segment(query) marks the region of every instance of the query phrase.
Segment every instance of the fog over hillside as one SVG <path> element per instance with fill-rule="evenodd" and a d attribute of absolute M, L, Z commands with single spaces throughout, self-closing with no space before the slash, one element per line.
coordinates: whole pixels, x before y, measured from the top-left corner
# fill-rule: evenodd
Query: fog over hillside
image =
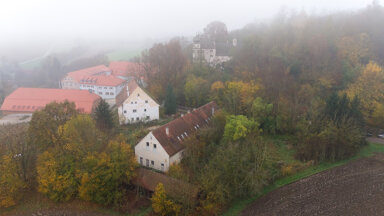
<path fill-rule="evenodd" d="M 0 44 L 0 55 L 10 57 L 20 61 L 26 60 L 31 57 L 42 55 L 49 50 L 56 51 L 65 51 L 80 44 L 92 46 L 96 50 L 123 48 L 129 49 L 146 48 L 154 42 L 164 41 L 176 36 L 183 36 L 190 37 L 201 31 L 207 23 L 218 19 L 226 24 L 229 30 L 239 29 L 251 22 L 267 21 L 281 11 L 290 12 L 294 11 L 320 14 L 338 11 L 349 11 L 364 7 L 373 1 L 369 0 L 353 0 L 325 1 L 317 0 L 309 1 L 299 0 L 285 1 L 281 0 L 261 1 L 240 0 L 236 1 L 230 0 L 219 1 L 189 0 L 185 1 L 167 0 L 160 1 L 152 0 L 141 1 L 137 0 L 128 1 L 118 0 L 65 0 L 3 0 L 0 4 L 0 27 L 1 31 Z"/>

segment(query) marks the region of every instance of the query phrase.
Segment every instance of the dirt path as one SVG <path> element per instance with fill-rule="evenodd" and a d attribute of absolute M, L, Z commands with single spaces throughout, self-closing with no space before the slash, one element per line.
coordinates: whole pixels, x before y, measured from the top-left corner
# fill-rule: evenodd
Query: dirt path
<path fill-rule="evenodd" d="M 283 187 L 272 192 L 258 199 L 244 210 L 241 215 L 257 216 L 286 215 L 346 215 L 350 216 L 354 215 L 358 216 L 377 215 L 384 215 L 384 154 L 378 154 L 372 157 L 360 159 L 339 167 L 323 172 L 314 175 Z"/>

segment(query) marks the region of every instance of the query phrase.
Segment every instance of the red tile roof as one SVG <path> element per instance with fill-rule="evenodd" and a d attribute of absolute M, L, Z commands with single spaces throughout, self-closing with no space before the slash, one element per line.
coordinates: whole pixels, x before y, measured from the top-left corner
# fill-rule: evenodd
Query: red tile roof
<path fill-rule="evenodd" d="M 127 62 L 121 61 L 117 61 L 119 62 L 111 62 L 109 66 L 109 67 L 111 70 L 113 75 L 117 76 L 130 77 L 134 77 L 139 78 L 142 76 L 144 76 L 144 71 L 142 67 L 139 63 Z"/>
<path fill-rule="evenodd" d="M 24 112 L 29 113 L 44 108 L 48 104 L 55 101 L 58 102 L 63 102 L 67 100 L 75 103 L 77 109 L 85 113 L 91 113 L 93 107 L 97 101 L 101 98 L 97 95 L 89 92 L 85 90 L 63 89 L 56 89 L 34 88 L 19 88 L 5 98 L 4 102 L 1 107 L 0 110 L 4 111 L 19 112 Z"/>
<path fill-rule="evenodd" d="M 182 143 L 187 137 L 194 134 L 198 129 L 207 125 L 211 118 L 213 114 L 217 109 L 217 106 L 215 102 L 211 102 L 198 108 L 193 111 L 166 124 L 152 131 L 153 134 L 168 154 L 170 156 L 172 156 L 180 151 L 186 147 Z M 166 129 L 168 127 L 169 135 L 166 134 Z"/>
<path fill-rule="evenodd" d="M 68 75 L 79 83 L 82 84 L 92 84 L 102 86 L 116 86 L 121 84 L 126 81 L 117 77 L 109 74 L 111 71 L 109 68 L 104 65 L 100 65 L 98 66 L 97 66 L 71 72 L 68 73 Z"/>
<path fill-rule="evenodd" d="M 92 84 L 100 86 L 116 86 L 121 84 L 125 82 L 125 80 L 118 78 L 112 75 L 95 75 L 93 76 L 86 77 L 77 82 L 81 83 L 79 84 Z"/>

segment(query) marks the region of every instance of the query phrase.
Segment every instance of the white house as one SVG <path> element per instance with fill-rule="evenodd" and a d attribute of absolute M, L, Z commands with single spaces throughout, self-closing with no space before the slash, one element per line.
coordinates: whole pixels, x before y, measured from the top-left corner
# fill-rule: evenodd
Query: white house
<path fill-rule="evenodd" d="M 211 66 L 216 67 L 216 66 L 228 61 L 232 58 L 229 53 L 230 49 L 237 46 L 237 39 L 232 39 L 231 44 L 228 40 L 226 43 L 218 43 L 215 41 L 210 40 L 210 39 L 203 35 L 197 35 L 193 41 L 192 54 L 192 58 L 194 63 L 206 63 Z"/>
<path fill-rule="evenodd" d="M 116 98 L 122 91 L 126 85 L 126 81 L 111 74 L 111 70 L 107 67 L 103 65 L 93 67 L 67 73 L 69 74 L 61 80 L 61 87 L 64 89 L 76 89 L 87 90 L 98 95 L 111 105 L 116 104 Z"/>
<path fill-rule="evenodd" d="M 127 96 L 125 100 L 120 104 L 118 104 L 118 111 L 120 122 L 121 124 L 125 123 L 133 123 L 143 121 L 150 121 L 159 119 L 159 104 L 155 101 L 137 84 L 135 80 L 128 81 L 128 83 L 126 92 Z"/>
<path fill-rule="evenodd" d="M 208 124 L 217 108 L 216 103 L 211 102 L 186 114 L 148 133 L 135 147 L 135 153 L 138 163 L 143 166 L 166 172 L 172 164 L 176 164 L 180 162 L 184 154 L 185 147 L 183 143 L 190 136 L 194 134 L 198 130 Z"/>

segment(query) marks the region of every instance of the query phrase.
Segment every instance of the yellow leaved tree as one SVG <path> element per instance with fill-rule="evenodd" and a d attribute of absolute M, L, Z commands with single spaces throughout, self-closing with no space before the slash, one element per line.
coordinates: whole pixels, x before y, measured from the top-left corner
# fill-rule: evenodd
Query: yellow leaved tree
<path fill-rule="evenodd" d="M 175 215 L 179 215 L 181 210 L 181 206 L 168 199 L 165 191 L 163 183 L 159 183 L 156 187 L 155 192 L 151 199 L 152 201 L 152 206 L 153 210 L 157 215 L 166 216 Z"/>
<path fill-rule="evenodd" d="M 0 168 L 1 172 L 0 177 L 0 207 L 7 207 L 12 206 L 16 204 L 17 198 L 19 198 L 20 191 L 26 186 L 24 182 L 21 179 L 17 172 L 17 165 L 13 159 L 12 155 L 4 155 L 4 156 L 0 158 Z"/>
<path fill-rule="evenodd" d="M 371 118 L 378 104 L 384 104 L 384 72 L 383 68 L 374 62 L 369 62 L 371 63 L 367 64 L 361 74 L 356 81 L 349 86 L 345 92 L 350 99 L 353 99 L 354 97 L 358 97 L 361 103 L 363 113 L 366 118 Z"/>

